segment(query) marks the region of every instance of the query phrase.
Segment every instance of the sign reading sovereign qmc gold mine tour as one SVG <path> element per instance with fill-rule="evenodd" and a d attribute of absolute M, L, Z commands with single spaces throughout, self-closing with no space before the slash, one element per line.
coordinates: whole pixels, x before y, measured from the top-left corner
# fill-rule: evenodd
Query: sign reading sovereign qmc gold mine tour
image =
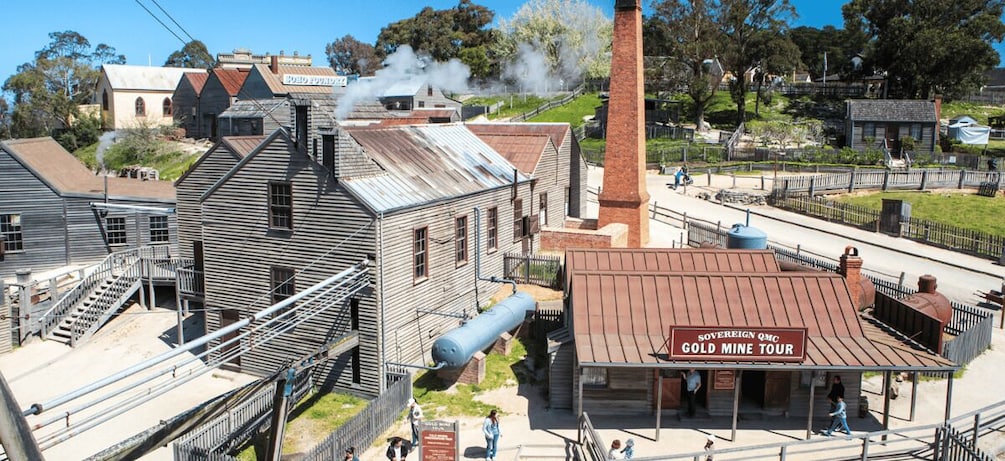
<path fill-rule="evenodd" d="M 457 421 L 452 422 L 440 421 L 422 421 L 420 425 L 420 461 L 458 461 L 460 452 L 459 445 L 459 425 Z"/>
<path fill-rule="evenodd" d="M 724 360 L 786 362 L 802 362 L 805 357 L 806 329 L 802 328 L 718 327 L 684 327 L 672 326 L 669 333 L 668 346 L 670 358 L 684 360 Z"/>

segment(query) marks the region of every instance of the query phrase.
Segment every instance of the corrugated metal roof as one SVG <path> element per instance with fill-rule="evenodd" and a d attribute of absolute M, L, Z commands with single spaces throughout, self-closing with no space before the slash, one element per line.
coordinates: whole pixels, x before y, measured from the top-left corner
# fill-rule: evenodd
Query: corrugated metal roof
<path fill-rule="evenodd" d="M 148 90 L 173 92 L 177 86 L 183 74 L 188 73 L 206 73 L 205 69 L 142 66 L 110 64 L 104 64 L 102 68 L 111 88 L 118 90 Z"/>
<path fill-rule="evenodd" d="M 450 108 L 416 108 L 411 111 L 410 117 L 420 117 L 428 119 L 433 118 L 444 118 L 449 119 L 459 114 L 458 109 Z"/>
<path fill-rule="evenodd" d="M 342 101 L 341 97 L 344 93 L 344 89 L 336 89 L 335 93 L 306 93 L 294 92 L 289 94 L 288 98 L 296 105 L 311 105 L 317 111 L 328 113 L 334 118 L 338 108 Z M 355 99 L 351 112 L 344 118 L 348 120 L 377 120 L 394 118 L 394 116 L 383 107 L 376 98 Z"/>
<path fill-rule="evenodd" d="M 26 139 L 8 140 L 0 142 L 0 147 L 24 164 L 59 193 L 104 194 L 104 178 L 96 175 L 50 137 Z M 124 197 L 149 198 L 167 200 L 175 200 L 175 188 L 170 181 L 146 181 L 138 179 L 111 177 L 107 179 L 109 196 Z"/>
<path fill-rule="evenodd" d="M 390 83 L 386 77 L 371 76 L 367 77 L 359 77 L 359 82 L 366 84 L 372 84 L 387 85 L 380 93 L 378 97 L 412 97 L 418 94 L 426 83 L 426 79 L 421 77 L 411 76 Z"/>
<path fill-rule="evenodd" d="M 281 108 L 289 107 L 287 98 L 274 98 L 272 99 L 244 100 L 239 100 L 230 105 L 227 109 L 217 116 L 219 118 L 263 118 L 275 112 Z M 288 119 L 289 115 L 285 115 L 282 119 Z"/>
<path fill-rule="evenodd" d="M 379 164 L 386 174 L 371 177 L 343 178 L 343 184 L 376 212 L 386 212 L 465 195 L 512 184 L 514 177 L 514 166 L 461 124 L 424 125 L 371 128 L 347 128 L 347 132 L 358 142 L 369 157 Z M 517 181 L 527 181 L 527 176 L 517 173 Z"/>
<path fill-rule="evenodd" d="M 585 271 L 635 271 L 658 272 L 732 272 L 775 273 L 781 271 L 773 250 L 747 250 L 714 248 L 710 249 L 684 248 L 645 248 L 641 249 L 611 248 L 609 249 L 571 249 L 566 252 L 566 272 Z"/>
<path fill-rule="evenodd" d="M 199 96 L 205 84 L 208 79 L 209 75 L 202 73 L 191 72 L 189 73 L 184 73 L 181 78 L 188 81 L 193 88 L 195 92 L 196 96 Z"/>
<path fill-rule="evenodd" d="M 261 64 L 255 64 L 254 68 L 260 73 L 274 95 L 286 95 L 292 93 L 324 93 L 329 94 L 333 92 L 333 86 L 285 85 L 282 83 L 284 74 L 319 76 L 337 76 L 333 68 L 327 67 L 297 66 L 289 65 L 279 65 L 276 74 L 272 73 L 269 65 Z"/>
<path fill-rule="evenodd" d="M 216 68 L 211 71 L 212 75 L 219 81 L 230 96 L 235 97 L 237 96 L 245 80 L 250 73 L 246 70 L 230 69 Z"/>
<path fill-rule="evenodd" d="M 573 257 L 573 263 L 586 267 L 614 262 L 622 265 L 620 269 L 594 270 L 569 270 L 573 330 L 578 360 L 583 365 L 614 366 L 686 366 L 683 362 L 669 360 L 665 346 L 670 326 L 743 327 L 794 327 L 807 329 L 806 358 L 798 367 L 910 368 L 931 367 L 948 369 L 955 367 L 952 363 L 925 350 L 916 349 L 873 326 L 866 326 L 856 310 L 844 279 L 836 274 L 817 272 L 667 272 L 660 267 L 674 267 L 673 259 L 648 254 L 640 258 L 603 258 L 602 254 L 593 259 Z M 781 363 L 734 361 L 686 362 L 690 365 L 786 365 Z M 724 268 L 714 262 L 724 262 L 715 254 L 724 250 L 711 250 L 712 257 L 690 258 L 691 262 L 700 261 L 713 262 L 713 267 Z M 763 264 L 764 252 L 757 252 L 746 264 Z"/>
<path fill-rule="evenodd" d="M 925 100 L 848 100 L 850 120 L 859 121 L 923 122 L 930 123 L 936 123 L 935 102 Z"/>
<path fill-rule="evenodd" d="M 466 124 L 467 129 L 479 137 L 518 167 L 521 171 L 530 175 L 537 169 L 547 145 L 541 145 L 539 150 L 535 145 L 531 137 L 549 137 L 557 150 L 561 147 L 570 132 L 568 124 L 524 124 L 494 123 L 492 124 Z"/>
<path fill-rule="evenodd" d="M 222 138 L 222 140 L 232 152 L 243 158 L 249 154 L 263 142 L 269 136 L 261 135 L 255 135 L 251 136 L 227 136 Z"/>

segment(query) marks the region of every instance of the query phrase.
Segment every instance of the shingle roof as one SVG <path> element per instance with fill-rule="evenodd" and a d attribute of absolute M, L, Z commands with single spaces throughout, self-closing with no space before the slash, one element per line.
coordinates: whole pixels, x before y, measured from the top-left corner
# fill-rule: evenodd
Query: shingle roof
<path fill-rule="evenodd" d="M 780 362 L 718 361 L 684 362 L 670 360 L 665 347 L 669 328 L 673 326 L 700 326 L 730 328 L 805 328 L 807 333 L 806 360 L 790 367 L 881 369 L 956 368 L 954 364 L 928 351 L 914 348 L 860 319 L 844 278 L 836 274 L 820 272 L 781 272 L 767 260 L 768 252 L 757 251 L 746 257 L 739 255 L 743 250 L 667 250 L 640 250 L 641 256 L 631 255 L 635 250 L 571 250 L 567 260 L 573 331 L 577 357 L 581 365 L 605 366 L 614 364 L 659 367 L 743 365 L 747 366 L 786 365 Z M 765 272 L 746 271 L 726 272 L 736 264 L 744 268 L 764 267 Z M 690 269 L 691 265 L 705 265 L 710 271 Z"/>
<path fill-rule="evenodd" d="M 274 95 L 286 95 L 292 93 L 322 93 L 331 94 L 334 88 L 330 86 L 288 85 L 283 84 L 283 75 L 287 74 L 317 76 L 326 76 L 335 77 L 337 75 L 333 69 L 329 67 L 316 67 L 304 66 L 278 65 L 278 73 L 274 74 L 268 65 L 262 64 L 255 64 L 254 68 L 259 72 Z"/>
<path fill-rule="evenodd" d="M 215 68 L 210 73 L 219 81 L 230 96 L 236 97 L 249 73 L 247 70 Z"/>
<path fill-rule="evenodd" d="M 103 195 L 105 186 L 103 177 L 97 176 L 50 137 L 0 141 L 0 146 L 60 194 L 72 193 L 83 194 Z M 175 197 L 175 188 L 170 181 L 149 181 L 128 178 L 108 177 L 108 193 L 110 197 L 159 199 L 173 201 Z"/>
<path fill-rule="evenodd" d="M 848 100 L 850 119 L 854 121 L 891 121 L 936 123 L 935 102 L 923 100 Z"/>
<path fill-rule="evenodd" d="M 193 72 L 185 73 L 181 78 L 188 81 L 193 88 L 195 92 L 196 96 L 200 95 L 203 88 L 209 76 L 208 74 L 199 73 Z"/>
<path fill-rule="evenodd" d="M 104 64 L 102 68 L 111 88 L 118 90 L 148 90 L 173 92 L 177 86 L 183 74 L 190 73 L 206 73 L 205 69 L 142 66 L 109 64 Z"/>
<path fill-rule="evenodd" d="M 989 69 L 984 74 L 986 87 L 995 88 L 1001 88 L 1005 87 L 1005 68 L 1001 67 Z"/>
<path fill-rule="evenodd" d="M 359 143 L 365 153 L 387 173 L 375 176 L 343 178 L 342 184 L 376 212 L 387 212 L 511 185 L 514 180 L 514 166 L 460 123 L 373 128 L 346 128 L 349 135 Z M 516 181 L 523 182 L 528 179 L 524 174 L 517 174 Z"/>
<path fill-rule="evenodd" d="M 264 141 L 268 138 L 268 136 L 262 135 L 254 135 L 252 136 L 227 136 L 222 138 L 222 142 L 226 144 L 230 149 L 230 151 L 242 158 L 248 155 Z"/>
<path fill-rule="evenodd" d="M 308 104 L 314 107 L 314 110 L 327 113 L 334 117 L 339 106 L 343 101 L 344 89 L 336 89 L 335 93 L 309 93 L 293 92 L 288 95 L 289 99 L 295 104 Z M 383 107 L 376 98 L 367 98 L 355 99 L 351 111 L 345 118 L 351 120 L 374 120 L 395 118 L 394 116 Z"/>

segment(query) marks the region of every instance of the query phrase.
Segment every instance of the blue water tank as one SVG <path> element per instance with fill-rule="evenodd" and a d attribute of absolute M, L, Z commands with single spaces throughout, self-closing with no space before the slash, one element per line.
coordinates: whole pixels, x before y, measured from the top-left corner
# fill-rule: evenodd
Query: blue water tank
<path fill-rule="evenodd" d="M 767 249 L 767 236 L 763 231 L 746 225 L 737 223 L 733 225 L 727 235 L 727 248 L 734 249 Z"/>
<path fill-rule="evenodd" d="M 434 342 L 431 350 L 433 361 L 437 364 L 444 363 L 446 368 L 458 368 L 464 366 L 475 353 L 483 350 L 491 345 L 501 334 L 515 328 L 523 322 L 528 312 L 533 312 L 536 308 L 536 302 L 530 294 L 523 292 L 517 292 L 463 325 L 444 334 Z"/>

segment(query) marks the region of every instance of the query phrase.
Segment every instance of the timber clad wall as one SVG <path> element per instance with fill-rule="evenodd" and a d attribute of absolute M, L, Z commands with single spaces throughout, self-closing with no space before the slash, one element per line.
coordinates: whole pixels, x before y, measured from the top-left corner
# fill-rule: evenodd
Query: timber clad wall
<path fill-rule="evenodd" d="M 419 313 L 418 310 L 457 314 L 464 312 L 473 316 L 477 314 L 476 306 L 487 307 L 490 298 L 500 290 L 511 292 L 510 286 L 483 281 L 475 282 L 475 232 L 473 207 L 481 207 L 481 277 L 503 276 L 503 254 L 521 251 L 521 242 L 513 242 L 511 187 L 508 186 L 451 202 L 397 213 L 386 218 L 382 224 L 383 244 L 383 287 L 386 329 L 387 361 L 413 363 L 421 357 L 424 363 L 431 362 L 429 352 L 433 342 L 442 334 L 459 325 L 458 319 L 440 315 Z M 415 283 L 413 276 L 413 229 L 428 227 L 428 246 L 429 254 L 428 279 Z M 454 218 L 468 216 L 468 262 L 462 265 L 455 264 Z M 488 208 L 498 207 L 498 249 L 489 253 L 486 245 Z M 525 183 L 520 185 L 518 195 L 529 203 L 529 186 Z M 524 204 L 524 215 L 530 212 Z"/>
<path fill-rule="evenodd" d="M 4 150 L 0 148 L 0 169 L 3 173 L 3 181 L 0 187 L 0 214 L 20 214 L 21 230 L 24 250 L 6 253 L 4 261 L 0 262 L 0 277 L 10 277 L 19 269 L 32 269 L 35 273 L 72 264 L 96 263 L 113 251 L 150 244 L 149 220 L 151 215 L 164 216 L 162 213 L 116 209 L 107 210 L 107 217 L 124 217 L 127 244 L 109 247 L 102 232 L 105 220 L 90 204 L 104 201 L 100 193 L 90 194 L 68 193 L 61 197 Z M 110 196 L 109 203 L 166 208 L 174 207 L 174 201 L 160 201 Z M 177 216 L 168 214 L 169 243 L 173 251 L 177 251 Z"/>
<path fill-rule="evenodd" d="M 566 156 L 570 159 L 569 178 L 569 208 L 568 215 L 572 217 L 581 218 L 585 218 L 587 211 L 587 165 L 582 156 L 579 144 L 574 134 L 570 133 L 569 137 L 570 141 L 567 143 L 570 147 L 567 153 L 564 146 L 561 154 Z"/>
<path fill-rule="evenodd" d="M 0 277 L 13 276 L 18 269 L 29 268 L 38 271 L 67 264 L 69 259 L 65 237 L 63 217 L 63 201 L 57 194 L 5 151 L 0 148 L 0 171 L 2 175 L 0 182 L 0 214 L 20 214 L 24 250 L 20 252 L 7 252 L 4 261 L 0 262 Z"/>
<path fill-rule="evenodd" d="M 309 269 L 296 275 L 295 289 L 301 291 L 361 261 L 368 255 L 375 254 L 375 226 L 372 218 L 364 212 L 361 205 L 333 181 L 327 181 L 319 165 L 295 151 L 293 145 L 284 135 L 280 135 L 247 163 L 202 203 L 207 317 L 207 332 L 219 328 L 221 309 L 236 309 L 242 311 L 242 317 L 270 306 L 270 268 L 276 266 L 297 269 L 310 265 Z M 298 358 L 314 350 L 317 346 L 346 332 L 350 326 L 349 309 L 348 305 L 330 310 L 298 327 L 294 332 L 268 344 L 259 345 L 254 353 L 241 357 L 241 369 L 260 375 L 273 372 L 293 358 Z M 378 364 L 377 338 L 379 333 L 375 296 L 365 295 L 359 299 L 360 353 L 362 367 L 361 386 L 372 392 L 379 392 L 381 379 Z M 293 215 L 294 230 L 290 233 L 268 229 L 268 181 L 292 181 Z M 344 387 L 351 387 L 351 368 L 337 368 L 330 364 L 322 370 L 329 383 L 335 382 Z M 377 281 L 376 271 L 371 267 L 371 281 Z"/>
<path fill-rule="evenodd" d="M 237 155 L 230 151 L 226 145 L 221 143 L 216 145 L 187 175 L 176 183 L 178 232 L 178 249 L 181 256 L 188 258 L 194 258 L 193 251 L 193 242 L 202 240 L 202 213 L 200 199 L 205 192 L 237 164 L 238 160 Z"/>
<path fill-rule="evenodd" d="M 200 129 L 200 98 L 192 84 L 188 78 L 182 78 L 172 97 L 174 122 L 186 131 L 185 137 L 198 138 L 202 137 Z"/>
<path fill-rule="evenodd" d="M 217 75 L 213 72 L 207 80 L 200 97 L 200 118 L 202 121 L 202 137 L 209 137 L 213 136 L 211 130 L 214 119 L 230 107 L 233 101 L 227 90 L 223 85 Z M 218 126 L 216 136 L 218 140 L 222 133 L 218 121 Z"/>
<path fill-rule="evenodd" d="M 629 414 L 633 413 L 644 414 L 652 413 L 652 408 L 653 373 L 650 369 L 624 367 L 626 368 L 608 368 L 608 387 L 603 389 L 592 389 L 584 386 L 583 411 L 590 414 Z M 573 403 L 574 412 L 579 398 L 579 374 L 574 372 Z"/>

